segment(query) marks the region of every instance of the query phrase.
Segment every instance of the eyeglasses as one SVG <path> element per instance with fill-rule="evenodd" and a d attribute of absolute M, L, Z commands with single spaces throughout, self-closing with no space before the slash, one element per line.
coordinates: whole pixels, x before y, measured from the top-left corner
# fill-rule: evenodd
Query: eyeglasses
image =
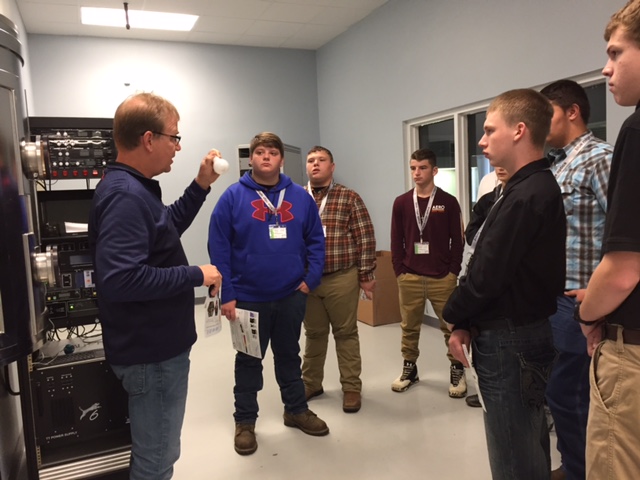
<path fill-rule="evenodd" d="M 163 136 L 170 137 L 173 141 L 175 145 L 178 145 L 180 142 L 182 137 L 178 135 L 173 135 L 162 133 L 163 132 L 152 131 L 154 134 Z"/>

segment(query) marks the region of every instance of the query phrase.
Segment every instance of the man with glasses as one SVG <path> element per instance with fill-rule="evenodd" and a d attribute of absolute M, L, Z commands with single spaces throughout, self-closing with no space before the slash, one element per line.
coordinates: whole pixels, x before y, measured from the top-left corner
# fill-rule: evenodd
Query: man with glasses
<path fill-rule="evenodd" d="M 172 477 L 174 464 L 180 454 L 180 436 L 186 405 L 190 349 L 196 340 L 193 287 L 209 286 L 215 295 L 221 283 L 221 275 L 214 265 L 190 266 L 179 238 L 193 221 L 218 175 L 213 170 L 213 160 L 221 154 L 213 149 L 202 160 L 196 177 L 178 200 L 168 207 L 162 203 L 160 184 L 152 178 L 170 170 L 176 152 L 180 150 L 178 130 L 179 113 L 170 102 L 154 94 L 142 93 L 127 98 L 115 111 L 113 135 L 118 152 L 116 164 L 109 165 L 95 191 L 89 224 L 89 237 L 95 268 L 95 278 L 106 359 L 129 395 L 129 413 L 132 441 L 130 479 L 166 480 Z"/>

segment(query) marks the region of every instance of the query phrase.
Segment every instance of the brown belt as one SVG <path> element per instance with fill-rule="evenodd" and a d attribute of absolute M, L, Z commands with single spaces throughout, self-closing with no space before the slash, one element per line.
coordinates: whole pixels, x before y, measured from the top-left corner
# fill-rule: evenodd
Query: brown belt
<path fill-rule="evenodd" d="M 623 343 L 634 345 L 640 345 L 640 330 L 632 329 L 627 329 L 623 328 L 622 335 L 623 339 Z M 604 335 L 605 339 L 616 341 L 618 337 L 618 330 L 619 326 L 612 324 L 605 324 L 604 329 Z"/>

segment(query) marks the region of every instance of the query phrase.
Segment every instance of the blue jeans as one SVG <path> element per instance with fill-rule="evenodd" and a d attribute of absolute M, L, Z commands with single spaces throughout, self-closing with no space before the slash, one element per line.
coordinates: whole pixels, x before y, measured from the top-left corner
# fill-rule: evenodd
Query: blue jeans
<path fill-rule="evenodd" d="M 302 413 L 308 409 L 302 378 L 299 340 L 306 307 L 307 295 L 298 290 L 285 298 L 271 302 L 250 302 L 238 301 L 236 307 L 247 310 L 259 312 L 259 334 L 263 359 L 270 341 L 274 359 L 275 374 L 280 390 L 285 411 L 292 414 Z M 236 423 L 254 424 L 258 416 L 257 394 L 263 387 L 262 360 L 242 353 L 237 352 L 235 362 L 235 409 L 234 418 Z"/>
<path fill-rule="evenodd" d="M 132 450 L 130 472 L 130 480 L 167 480 L 173 476 L 173 466 L 180 456 L 180 436 L 184 418 L 188 385 L 188 376 L 190 367 L 189 350 L 164 362 L 126 366 L 111 365 L 112 369 L 128 394 L 128 403 L 132 442 Z"/>
<path fill-rule="evenodd" d="M 492 476 L 493 480 L 549 480 L 551 468 L 549 437 L 544 410 L 545 388 L 556 354 L 554 349 L 550 324 L 546 319 L 527 326 L 481 331 L 473 340 L 473 359 L 479 378 L 479 386 L 487 411 L 484 415 L 485 430 Z"/>
<path fill-rule="evenodd" d="M 569 480 L 583 480 L 586 474 L 585 466 L 586 435 L 590 396 L 589 373 L 591 358 L 587 353 L 586 340 L 578 324 L 573 318 L 575 299 L 564 296 L 558 298 L 558 311 L 550 318 L 554 339 L 554 343 L 559 355 L 548 384 L 546 397 L 556 428 L 558 449 L 561 454 L 563 467 Z"/>

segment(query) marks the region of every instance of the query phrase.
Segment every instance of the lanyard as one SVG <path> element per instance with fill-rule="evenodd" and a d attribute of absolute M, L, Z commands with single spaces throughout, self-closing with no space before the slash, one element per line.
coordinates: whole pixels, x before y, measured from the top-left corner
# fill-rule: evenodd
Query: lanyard
<path fill-rule="evenodd" d="M 590 135 L 587 134 L 581 141 L 581 142 L 576 145 L 569 156 L 567 156 L 564 162 L 561 167 L 556 170 L 555 175 L 556 178 L 559 178 L 562 173 L 566 170 L 577 156 L 586 145 L 590 138 Z"/>
<path fill-rule="evenodd" d="M 272 214 L 275 215 L 276 220 L 276 224 L 278 224 L 278 211 L 282 205 L 284 199 L 286 188 L 282 190 L 281 189 L 278 200 L 277 209 L 261 190 L 256 190 L 257 193 L 263 201 Z"/>
<path fill-rule="evenodd" d="M 430 196 L 425 215 L 421 218 L 420 211 L 417 196 L 417 192 L 414 187 L 413 196 L 414 208 L 416 217 L 417 225 L 419 229 L 420 233 L 420 243 L 424 242 L 423 241 L 422 235 L 430 214 L 437 188 L 434 184 L 433 190 Z"/>
<path fill-rule="evenodd" d="M 495 201 L 485 219 L 480 227 L 476 233 L 471 244 L 470 249 L 470 254 L 473 255 L 479 238 L 482 231 L 491 213 L 496 206 L 503 198 L 504 187 L 501 187 L 499 198 Z"/>
<path fill-rule="evenodd" d="M 326 193 L 322 199 L 319 209 L 319 216 L 321 217 L 326 205 L 328 196 L 330 191 L 334 187 L 335 183 L 332 181 Z M 315 198 L 312 191 L 312 188 L 309 181 L 307 185 L 307 190 L 308 192 L 314 200 L 315 203 Z"/>

